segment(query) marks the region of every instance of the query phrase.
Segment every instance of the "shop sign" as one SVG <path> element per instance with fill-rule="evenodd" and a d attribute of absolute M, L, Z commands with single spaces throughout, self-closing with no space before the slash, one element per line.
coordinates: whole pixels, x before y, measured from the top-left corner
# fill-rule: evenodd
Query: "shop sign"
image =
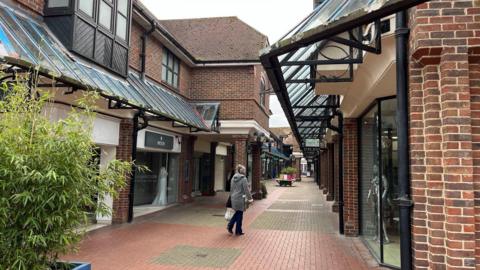
<path fill-rule="evenodd" d="M 305 147 L 320 147 L 320 140 L 318 139 L 306 139 L 305 142 Z"/>
<path fill-rule="evenodd" d="M 172 136 L 165 135 L 146 131 L 145 134 L 145 147 L 146 147 L 169 150 L 173 150 L 174 144 L 174 137 Z"/>

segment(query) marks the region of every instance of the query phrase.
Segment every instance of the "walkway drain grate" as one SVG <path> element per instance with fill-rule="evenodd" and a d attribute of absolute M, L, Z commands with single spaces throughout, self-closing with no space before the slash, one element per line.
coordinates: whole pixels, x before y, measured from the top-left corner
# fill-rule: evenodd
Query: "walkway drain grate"
<path fill-rule="evenodd" d="M 166 251 L 151 261 L 155 264 L 189 267 L 201 267 L 222 268 L 226 268 L 233 264 L 236 259 L 240 256 L 242 250 L 233 248 L 211 248 L 187 246 L 176 246 L 173 248 Z"/>

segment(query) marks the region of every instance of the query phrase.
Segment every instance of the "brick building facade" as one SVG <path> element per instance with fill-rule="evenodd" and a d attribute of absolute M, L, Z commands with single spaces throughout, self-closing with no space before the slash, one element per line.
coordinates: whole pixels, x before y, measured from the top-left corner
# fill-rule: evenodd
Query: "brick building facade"
<path fill-rule="evenodd" d="M 132 160 L 132 156 L 136 156 L 136 162 L 153 168 L 150 172 L 137 172 L 134 178 L 126 177 L 127 187 L 121 191 L 118 198 L 107 203 L 112 207 L 113 216 L 101 218 L 106 222 L 123 223 L 152 210 L 143 206 L 153 204 L 189 203 L 198 195 L 213 195 L 217 191 L 227 191 L 229 177 L 237 164 L 250 165 L 249 174 L 253 191 L 259 194 L 260 188 L 261 167 L 259 142 L 268 138 L 269 101 L 267 91 L 270 87 L 259 60 L 258 51 L 268 45 L 267 37 L 235 17 L 231 17 L 172 21 L 159 21 L 140 1 L 134 0 L 123 11 L 117 1 L 111 2 L 114 21 L 109 27 L 99 16 L 99 1 L 93 1 L 92 10 L 82 8 L 75 1 L 57 2 L 51 4 L 46 0 L 6 0 L 0 8 L 16 10 L 19 16 L 28 17 L 32 14 L 35 21 L 47 30 L 46 35 L 57 35 L 56 40 L 49 38 L 50 46 L 71 50 L 71 60 L 78 63 L 88 63 L 88 71 L 93 70 L 98 81 L 105 79 L 109 82 L 100 86 L 108 87 L 127 86 L 137 89 L 137 93 L 126 93 L 125 100 L 133 97 L 140 99 L 128 105 L 113 99 L 99 101 L 98 116 L 99 129 L 108 129 L 109 142 L 97 134 L 99 150 L 110 159 Z M 64 104 L 62 110 L 68 111 L 79 96 L 77 92 L 73 95 L 56 94 L 57 102 Z M 127 33 L 121 34 L 116 17 L 122 17 L 132 24 L 127 27 Z M 151 144 L 151 140 L 168 140 L 166 150 Z M 86 48 L 71 47 L 78 41 L 79 32 Z M 158 105 L 159 115 L 148 110 Z M 166 183 L 162 182 L 162 168 L 166 173 Z M 146 108 L 139 106 L 142 102 L 149 104 Z M 127 68 L 126 72 L 122 71 L 123 62 Z M 209 37 L 205 41 L 199 37 Z M 111 126 L 101 126 L 103 122 Z M 170 191 L 162 193 L 160 189 Z M 49 57 L 55 56 L 49 52 Z"/>
<path fill-rule="evenodd" d="M 398 51 L 396 45 L 406 33 L 393 13 L 380 17 L 384 27 L 381 32 L 382 51 L 366 52 L 360 64 L 353 70 L 351 79 L 332 83 L 335 79 L 319 67 L 317 73 L 326 77 L 317 78 L 315 74 L 287 82 L 286 92 L 291 95 L 290 84 L 315 81 L 314 91 L 321 97 L 334 99 L 336 95 L 343 96 L 337 108 L 343 113 L 343 141 L 338 138 L 339 117 L 332 111 L 329 125 L 323 132 L 301 127 L 311 126 L 316 110 L 305 116 L 296 114 L 302 106 L 283 104 L 301 144 L 315 134 L 323 141 L 313 162 L 320 172 L 316 180 L 328 199 L 334 198 L 334 212 L 343 206 L 343 229 L 346 236 L 359 236 L 379 262 L 390 267 L 405 269 L 480 269 L 480 245 L 478 163 L 479 124 L 478 115 L 480 32 L 479 18 L 480 6 L 478 1 L 437 0 L 433 1 L 398 1 L 398 5 L 404 4 L 408 12 L 409 43 L 407 51 Z M 278 79 L 278 71 L 286 77 L 289 73 L 275 65 L 278 55 L 297 55 L 321 43 L 322 39 L 343 27 L 365 19 L 358 9 L 352 17 L 347 13 L 336 19 L 333 27 L 327 19 L 322 26 L 309 28 L 308 23 L 301 25 L 283 40 L 264 52 L 261 58 L 270 78 L 281 85 L 285 82 Z M 400 98 L 395 96 L 397 87 L 401 85 L 399 62 L 404 54 L 408 57 L 408 126 L 400 126 L 397 117 L 404 112 L 397 107 Z M 329 60 L 321 58 L 329 53 L 326 49 L 321 55 L 298 57 L 287 66 L 314 64 L 316 56 L 320 66 Z M 349 1 L 327 1 L 315 2 L 317 7 L 312 16 L 318 16 L 324 8 L 333 17 L 331 7 L 348 5 Z M 402 197 L 399 164 L 409 169 L 406 197 Z M 399 145 L 400 130 L 408 130 L 408 145 Z M 408 208 L 411 196 L 411 220 L 401 216 L 402 210 Z M 397 159 L 397 153 L 409 148 L 409 159 Z M 332 62 L 328 70 L 343 70 L 347 66 Z M 281 102 L 290 98 L 290 104 L 299 103 L 290 97 L 278 94 Z M 371 9 L 368 16 L 375 16 L 381 5 Z M 336 166 L 333 176 L 328 170 L 333 161 Z M 338 156 L 343 143 L 343 165 Z M 336 38 L 337 44 L 348 45 L 340 38 Z M 313 100 L 304 108 L 316 107 Z M 411 234 L 411 243 L 401 243 L 403 239 L 409 239 Z M 276 91 L 282 94 L 285 90 L 280 87 Z M 343 171 L 343 179 L 335 170 Z M 410 230 L 399 232 L 406 225 Z M 341 192 L 343 200 L 335 195 Z M 341 180 L 344 189 L 338 187 Z M 309 30 L 302 33 L 302 27 Z M 353 48 L 355 43 L 347 43 Z M 333 177 L 334 185 L 329 184 Z"/>

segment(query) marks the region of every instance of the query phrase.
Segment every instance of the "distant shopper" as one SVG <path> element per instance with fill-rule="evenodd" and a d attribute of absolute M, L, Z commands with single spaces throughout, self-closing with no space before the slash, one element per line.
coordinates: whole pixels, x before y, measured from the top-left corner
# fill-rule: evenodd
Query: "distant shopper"
<path fill-rule="evenodd" d="M 253 202 L 252 196 L 249 190 L 246 176 L 246 168 L 242 165 L 238 165 L 236 170 L 237 172 L 233 177 L 231 181 L 230 192 L 230 196 L 232 207 L 235 211 L 233 216 L 227 226 L 227 229 L 230 234 L 233 234 L 233 228 L 236 223 L 235 234 L 238 235 L 242 235 L 244 234 L 242 230 L 243 213 L 246 207 L 246 199 L 249 203 Z"/>

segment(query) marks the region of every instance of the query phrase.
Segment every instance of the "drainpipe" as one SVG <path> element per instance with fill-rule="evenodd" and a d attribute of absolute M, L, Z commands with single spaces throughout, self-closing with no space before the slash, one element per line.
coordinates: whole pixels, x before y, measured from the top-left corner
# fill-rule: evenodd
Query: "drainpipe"
<path fill-rule="evenodd" d="M 398 201 L 400 216 L 400 231 L 401 263 L 401 269 L 408 270 L 412 269 L 411 228 L 410 222 L 413 203 L 410 196 L 409 140 L 408 103 L 408 44 L 410 31 L 407 22 L 407 11 L 402 11 L 396 14 L 396 58 L 397 80 L 397 114 L 398 136 L 398 158 L 399 162 L 398 167 L 399 196 Z"/>
<path fill-rule="evenodd" d="M 338 128 L 329 123 L 327 125 L 328 128 L 338 133 L 339 137 L 339 156 L 338 161 L 339 165 L 338 182 L 338 204 L 339 226 L 339 233 L 343 235 L 344 233 L 344 191 L 343 193 L 344 187 L 344 161 L 343 163 L 344 157 L 343 155 L 344 151 L 344 117 L 342 112 L 339 110 L 334 113 L 338 119 Z"/>
<path fill-rule="evenodd" d="M 148 37 L 156 30 L 156 25 L 157 27 L 156 21 L 152 20 L 151 22 L 150 20 L 151 27 L 149 30 L 144 32 L 141 38 L 142 42 L 142 50 L 140 55 L 141 59 L 141 78 L 144 79 L 145 79 L 146 69 L 146 46 Z"/>
<path fill-rule="evenodd" d="M 137 148 L 138 132 L 144 129 L 148 126 L 148 122 L 145 118 L 144 111 L 137 111 L 134 116 L 133 119 L 132 145 L 132 161 L 136 162 L 137 156 Z M 132 166 L 130 184 L 129 197 L 128 220 L 129 223 L 133 221 L 134 213 L 133 215 L 134 195 L 135 188 L 136 172 L 136 165 Z M 138 123 L 140 118 L 144 120 L 142 124 Z"/>

